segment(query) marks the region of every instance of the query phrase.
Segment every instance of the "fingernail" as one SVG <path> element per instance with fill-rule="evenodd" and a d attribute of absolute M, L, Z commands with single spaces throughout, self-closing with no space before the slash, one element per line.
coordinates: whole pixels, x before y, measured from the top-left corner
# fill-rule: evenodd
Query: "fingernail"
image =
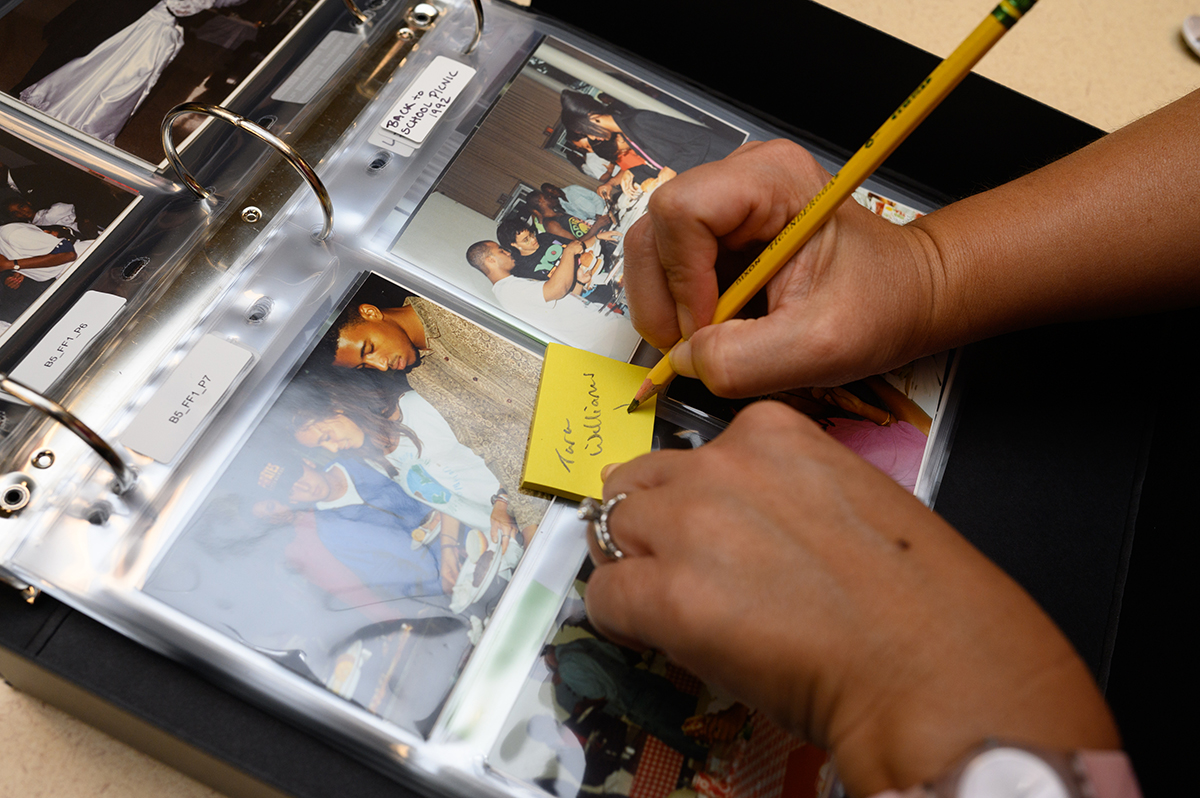
<path fill-rule="evenodd" d="M 692 360 L 691 346 L 690 341 L 684 340 L 675 346 L 668 354 L 672 368 L 676 374 L 686 377 L 696 377 L 696 372 Z"/>
<path fill-rule="evenodd" d="M 606 481 L 611 472 L 621 465 L 620 463 L 611 463 L 603 467 L 600 474 L 602 481 Z"/>
<path fill-rule="evenodd" d="M 695 332 L 696 328 L 693 314 L 689 308 L 682 304 L 677 303 L 677 318 L 682 338 L 687 339 Z"/>

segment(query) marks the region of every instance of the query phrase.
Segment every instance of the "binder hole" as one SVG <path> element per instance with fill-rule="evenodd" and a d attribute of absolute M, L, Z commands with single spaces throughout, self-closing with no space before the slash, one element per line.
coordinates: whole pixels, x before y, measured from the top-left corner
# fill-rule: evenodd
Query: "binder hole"
<path fill-rule="evenodd" d="M 366 169 L 369 175 L 377 173 L 386 167 L 390 162 L 392 158 L 392 154 L 386 151 L 380 150 L 373 156 Z"/>
<path fill-rule="evenodd" d="M 274 115 L 265 115 L 258 120 L 257 124 L 268 131 L 275 123 L 279 119 Z"/>
<path fill-rule="evenodd" d="M 252 224 L 256 223 L 263 218 L 263 212 L 256 206 L 246 206 L 241 212 L 241 217 L 243 221 Z"/>
<path fill-rule="evenodd" d="M 98 502 L 87 510 L 86 515 L 86 520 L 93 525 L 100 526 L 107 524 L 111 516 L 112 511 L 111 506 L 104 502 Z"/>
<path fill-rule="evenodd" d="M 31 494 L 29 489 L 23 482 L 6 487 L 0 495 L 0 509 L 11 513 L 19 511 L 29 504 Z"/>
<path fill-rule="evenodd" d="M 412 24 L 419 28 L 426 28 L 432 25 L 439 13 L 436 7 L 427 3 L 419 3 L 410 12 L 409 19 Z"/>
<path fill-rule="evenodd" d="M 35 454 L 31 459 L 31 463 L 35 468 L 44 469 L 51 467 L 55 461 L 55 456 L 52 450 L 44 449 Z"/>
<path fill-rule="evenodd" d="M 141 256 L 129 261 L 121 270 L 121 277 L 125 280 L 131 280 L 135 278 L 150 261 L 149 257 Z"/>
<path fill-rule="evenodd" d="M 273 308 L 273 301 L 271 298 L 264 296 L 255 301 L 250 307 L 246 314 L 246 318 L 247 322 L 254 325 L 261 324 L 270 314 Z"/>

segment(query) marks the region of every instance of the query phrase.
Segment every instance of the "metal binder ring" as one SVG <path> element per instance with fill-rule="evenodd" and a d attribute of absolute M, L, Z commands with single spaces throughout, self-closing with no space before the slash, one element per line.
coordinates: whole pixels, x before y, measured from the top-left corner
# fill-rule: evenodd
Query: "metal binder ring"
<path fill-rule="evenodd" d="M 251 134 L 280 152 L 308 183 L 318 197 L 324 216 L 323 229 L 318 239 L 325 240 L 331 234 L 333 227 L 333 204 L 323 183 L 314 171 L 293 147 L 253 122 L 220 106 L 197 103 L 183 103 L 175 107 L 163 118 L 160 128 L 164 151 L 173 168 L 186 185 L 201 199 L 207 199 L 213 195 L 197 181 L 182 162 L 170 134 L 171 125 L 176 118 L 188 114 L 201 114 L 215 117 Z"/>
<path fill-rule="evenodd" d="M 476 28 L 472 40 L 464 50 L 463 54 L 470 54 L 478 45 L 481 39 L 484 27 L 484 13 L 482 0 L 473 0 L 473 4 L 476 17 Z"/>
<path fill-rule="evenodd" d="M 78 436 L 104 460 L 113 469 L 115 480 L 113 491 L 119 495 L 125 493 L 135 485 L 137 480 L 136 472 L 116 451 L 108 442 L 56 401 L 47 398 L 31 388 L 0 372 L 0 389 L 1 389 L 62 424 Z"/>
<path fill-rule="evenodd" d="M 343 0 L 346 7 L 359 23 L 364 23 L 368 20 L 368 16 L 364 12 L 359 9 L 354 0 Z"/>

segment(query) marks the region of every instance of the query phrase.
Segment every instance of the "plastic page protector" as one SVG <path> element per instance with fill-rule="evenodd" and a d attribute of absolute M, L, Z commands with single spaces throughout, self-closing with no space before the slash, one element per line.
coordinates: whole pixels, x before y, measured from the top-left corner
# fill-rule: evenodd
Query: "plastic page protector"
<path fill-rule="evenodd" d="M 656 399 L 645 403 L 631 414 L 626 409 L 649 372 L 646 368 L 625 363 L 567 346 L 552 343 L 547 346 L 521 483 L 521 488 L 551 493 L 575 500 L 588 496 L 600 498 L 602 494 L 601 468 L 609 464 L 625 462 L 651 450 Z"/>

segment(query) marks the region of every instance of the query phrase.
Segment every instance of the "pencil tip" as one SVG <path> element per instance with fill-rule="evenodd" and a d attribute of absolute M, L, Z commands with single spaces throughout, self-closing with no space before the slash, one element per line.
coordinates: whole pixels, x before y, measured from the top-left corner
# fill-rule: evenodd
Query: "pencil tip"
<path fill-rule="evenodd" d="M 635 412 L 638 408 L 640 403 L 637 399 L 633 399 L 630 403 L 627 408 L 627 412 L 631 413 Z"/>

